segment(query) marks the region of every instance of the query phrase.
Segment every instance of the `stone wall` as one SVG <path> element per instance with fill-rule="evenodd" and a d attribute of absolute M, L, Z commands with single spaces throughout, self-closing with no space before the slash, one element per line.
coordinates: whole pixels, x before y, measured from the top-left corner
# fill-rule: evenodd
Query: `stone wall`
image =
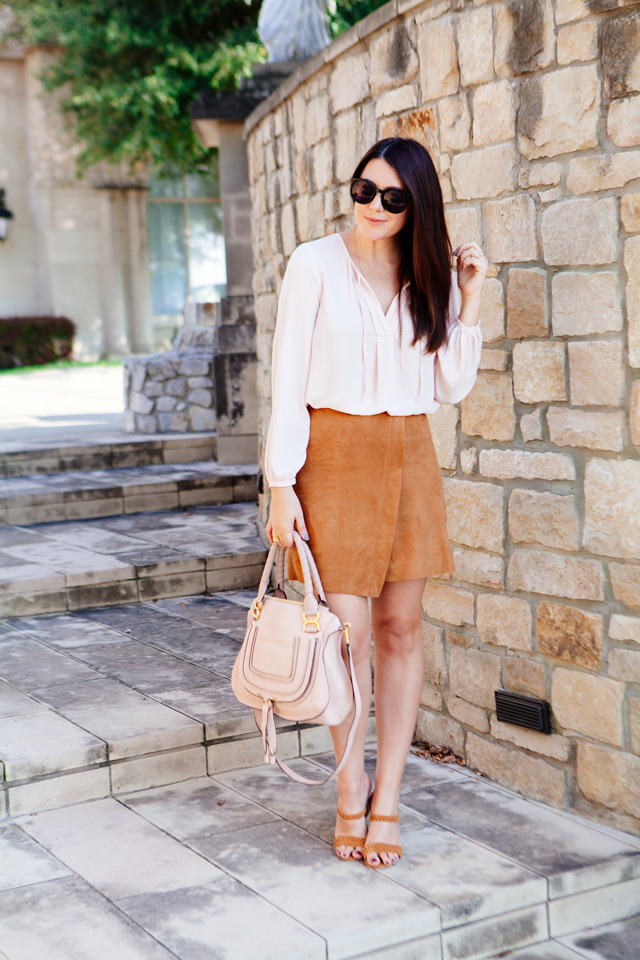
<path fill-rule="evenodd" d="M 270 412 L 270 355 L 279 287 L 288 257 L 298 243 L 350 226 L 349 178 L 358 158 L 375 139 L 394 134 L 417 136 L 430 148 L 440 173 L 453 245 L 470 238 L 481 242 L 492 263 L 484 295 L 482 323 L 485 343 L 477 386 L 461 405 L 441 408 L 431 420 L 445 487 L 456 571 L 450 581 L 432 580 L 424 593 L 426 670 L 419 734 L 464 755 L 474 768 L 530 797 L 583 812 L 635 832 L 640 830 L 640 60 L 639 3 L 622 0 L 392 0 L 304 65 L 250 116 L 246 124 L 253 212 L 262 446 Z M 554 733 L 549 737 L 496 721 L 493 691 L 501 687 L 551 701 Z"/>

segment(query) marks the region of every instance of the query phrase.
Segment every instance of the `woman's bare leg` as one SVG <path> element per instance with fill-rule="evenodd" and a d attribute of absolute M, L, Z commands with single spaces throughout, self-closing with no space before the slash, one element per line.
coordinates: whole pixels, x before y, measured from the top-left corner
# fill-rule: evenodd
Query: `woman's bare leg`
<path fill-rule="evenodd" d="M 329 593 L 327 597 L 330 608 L 342 621 L 351 623 L 350 641 L 358 685 L 362 701 L 362 713 L 348 760 L 338 777 L 338 807 L 343 813 L 354 814 L 364 810 L 368 796 L 369 781 L 364 771 L 364 745 L 371 700 L 371 671 L 370 660 L 371 630 L 367 598 L 343 594 Z M 336 836 L 366 836 L 366 819 L 346 821 L 337 816 L 336 825 Z M 352 717 L 350 716 L 341 725 L 330 728 L 337 760 L 342 756 Z M 336 852 L 342 859 L 349 859 L 353 851 L 353 847 L 339 847 Z M 354 858 L 361 859 L 360 855 L 356 853 Z"/>
<path fill-rule="evenodd" d="M 386 583 L 379 598 L 372 600 L 372 623 L 375 651 L 375 702 L 378 746 L 374 798 L 371 811 L 380 815 L 392 815 L 397 812 L 402 777 L 415 729 L 423 679 L 422 598 L 426 579 Z M 367 838 L 368 843 L 381 842 L 399 844 L 399 824 L 374 821 L 370 826 Z M 379 856 L 372 853 L 368 859 L 373 865 L 381 861 L 388 866 L 398 859 L 396 853 L 383 853 Z"/>

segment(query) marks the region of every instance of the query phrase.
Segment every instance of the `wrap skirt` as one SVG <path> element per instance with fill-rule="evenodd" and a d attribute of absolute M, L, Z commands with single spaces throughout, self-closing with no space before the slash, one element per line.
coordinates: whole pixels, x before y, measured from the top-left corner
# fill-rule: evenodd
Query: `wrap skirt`
<path fill-rule="evenodd" d="M 447 534 L 443 485 L 426 415 L 392 416 L 386 413 L 368 416 L 346 414 L 330 409 L 310 409 L 310 433 L 306 461 L 297 476 L 295 489 L 302 506 L 310 539 L 309 543 L 326 592 L 378 598 L 386 581 L 412 580 L 453 572 L 453 559 Z M 295 580 L 303 579 L 296 551 L 288 551 L 289 577 Z"/>

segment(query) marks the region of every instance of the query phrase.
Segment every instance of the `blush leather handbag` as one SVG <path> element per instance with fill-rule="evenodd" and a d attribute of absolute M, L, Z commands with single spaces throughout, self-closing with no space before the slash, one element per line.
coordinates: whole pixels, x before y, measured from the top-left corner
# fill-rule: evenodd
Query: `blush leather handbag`
<path fill-rule="evenodd" d="M 329 609 L 319 575 L 309 547 L 294 530 L 294 541 L 303 571 L 305 592 L 303 602 L 287 600 L 284 592 L 286 548 L 277 542 L 271 545 L 256 597 L 248 613 L 246 634 L 232 671 L 232 689 L 239 701 L 254 709 L 257 724 L 262 734 L 265 762 L 278 765 L 288 776 L 301 783 L 316 785 L 327 783 L 341 771 L 349 755 L 362 709 L 349 641 L 349 623 L 344 623 Z M 343 754 L 335 770 L 323 780 L 313 780 L 302 776 L 277 757 L 275 717 L 300 723 L 337 725 L 341 723 L 354 712 Z M 268 591 L 271 572 L 277 557 L 277 584 L 274 591 Z M 346 658 L 342 657 L 344 640 Z"/>

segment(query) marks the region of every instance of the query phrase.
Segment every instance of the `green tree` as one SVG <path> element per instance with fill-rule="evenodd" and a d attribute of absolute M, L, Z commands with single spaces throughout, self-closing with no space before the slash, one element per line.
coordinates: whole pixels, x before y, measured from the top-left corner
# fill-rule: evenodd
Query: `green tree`
<path fill-rule="evenodd" d="M 115 164 L 151 163 L 158 172 L 186 171 L 206 161 L 208 153 L 201 148 L 189 122 L 189 105 L 203 89 L 231 90 L 237 87 L 241 77 L 250 75 L 252 63 L 266 60 L 266 53 L 257 35 L 257 21 L 261 0 L 41 0 L 3 0 L 15 15 L 14 35 L 26 43 L 56 45 L 62 53 L 42 76 L 46 91 L 61 91 L 61 107 L 72 121 L 81 149 L 78 162 L 80 174 L 99 160 Z M 337 34 L 382 4 L 385 0 L 335 0 L 330 11 L 332 34 Z"/>

